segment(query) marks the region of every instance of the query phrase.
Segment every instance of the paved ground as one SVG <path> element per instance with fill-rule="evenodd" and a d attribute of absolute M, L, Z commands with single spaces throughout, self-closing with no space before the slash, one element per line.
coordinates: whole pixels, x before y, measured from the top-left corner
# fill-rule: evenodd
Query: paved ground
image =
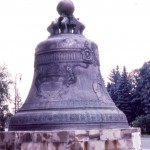
<path fill-rule="evenodd" d="M 142 146 L 143 150 L 150 150 L 150 136 L 142 136 Z"/>

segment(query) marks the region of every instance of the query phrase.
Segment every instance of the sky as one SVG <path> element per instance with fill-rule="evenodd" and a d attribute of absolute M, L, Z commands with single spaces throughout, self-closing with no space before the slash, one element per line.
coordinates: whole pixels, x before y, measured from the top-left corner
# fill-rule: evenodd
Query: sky
<path fill-rule="evenodd" d="M 139 68 L 143 65 L 143 63 L 150 60 L 150 0 L 93 0 L 89 1 L 81 0 L 73 0 L 75 7 L 74 17 L 80 18 L 80 21 L 85 24 L 86 28 L 83 33 L 85 37 L 97 43 L 99 50 L 100 62 L 101 66 L 100 67 L 102 75 L 106 82 L 110 72 L 110 71 L 118 65 L 121 67 L 126 66 L 128 72 L 134 69 Z M 22 79 L 20 83 L 19 78 L 19 74 L 17 77 L 17 85 L 23 99 L 25 99 L 27 95 L 30 88 L 33 76 L 33 72 L 34 56 L 35 48 L 38 43 L 46 39 L 49 35 L 47 28 L 51 22 L 58 18 L 58 14 L 56 10 L 56 7 L 59 1 L 60 0 L 0 0 L 0 64 L 7 64 L 9 71 L 12 75 L 13 81 L 18 73 L 22 73 Z"/>

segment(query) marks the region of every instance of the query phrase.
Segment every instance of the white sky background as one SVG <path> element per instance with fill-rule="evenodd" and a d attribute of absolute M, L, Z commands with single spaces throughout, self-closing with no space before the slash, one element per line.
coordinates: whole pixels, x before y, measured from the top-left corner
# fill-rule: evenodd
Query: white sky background
<path fill-rule="evenodd" d="M 98 44 L 99 50 L 100 59 L 101 67 L 101 73 L 106 81 L 111 69 L 115 68 L 117 64 L 121 67 L 125 65 L 130 72 L 133 69 L 141 67 L 144 62 L 150 60 L 150 0 L 87 0 L 89 1 L 81 0 L 73 0 L 76 9 L 74 14 L 76 18 L 80 18 L 80 21 L 86 25 L 86 29 L 83 32 L 86 38 L 90 39 Z M 56 11 L 56 7 L 59 1 L 60 0 L 0 0 L 0 63 L 4 63 L 8 65 L 9 70 L 14 78 L 17 73 L 22 73 L 22 82 L 17 84 L 21 93 L 22 97 L 25 99 L 29 91 L 32 80 L 33 74 L 34 52 L 36 45 L 40 42 L 46 39 L 49 35 L 46 29 L 50 24 L 52 20 L 53 22 L 58 16 Z"/>

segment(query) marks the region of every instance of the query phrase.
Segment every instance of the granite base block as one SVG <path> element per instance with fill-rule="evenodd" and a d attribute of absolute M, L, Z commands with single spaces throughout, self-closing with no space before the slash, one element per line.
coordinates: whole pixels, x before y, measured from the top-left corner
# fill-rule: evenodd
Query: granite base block
<path fill-rule="evenodd" d="M 138 128 L 130 128 L 126 129 L 113 129 L 91 130 L 88 131 L 86 130 L 62 131 L 16 131 L 0 132 L 0 150 L 141 150 L 141 138 L 140 129 Z"/>

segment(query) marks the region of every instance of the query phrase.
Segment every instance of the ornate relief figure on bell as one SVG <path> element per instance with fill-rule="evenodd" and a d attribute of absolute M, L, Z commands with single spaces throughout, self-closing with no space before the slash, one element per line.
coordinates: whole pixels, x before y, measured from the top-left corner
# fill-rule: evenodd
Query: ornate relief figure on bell
<path fill-rule="evenodd" d="M 102 79 L 99 67 L 100 67 L 97 44 L 85 38 L 83 34 L 85 27 L 73 14 L 75 9 L 74 4 L 69 0 L 61 0 L 57 7 L 57 10 L 60 16 L 56 20 L 51 23 L 47 29 L 50 34 L 47 40 L 43 41 L 37 45 L 35 51 L 34 74 L 31 89 L 25 102 L 21 109 L 12 119 L 10 125 L 10 130 L 53 130 L 57 129 L 61 130 L 72 129 L 91 129 L 110 128 L 127 127 L 128 125 L 125 115 L 117 108 L 107 92 Z"/>

